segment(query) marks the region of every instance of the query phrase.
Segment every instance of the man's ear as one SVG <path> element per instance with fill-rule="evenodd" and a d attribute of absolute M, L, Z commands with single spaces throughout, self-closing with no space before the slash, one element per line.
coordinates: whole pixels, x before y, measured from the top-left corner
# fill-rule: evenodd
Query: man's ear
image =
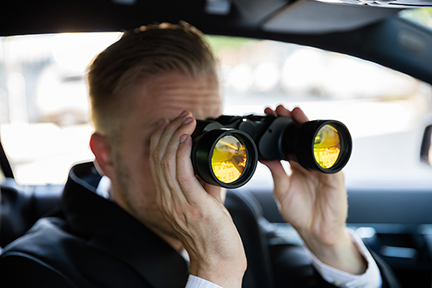
<path fill-rule="evenodd" d="M 107 176 L 111 179 L 115 178 L 115 171 L 111 156 L 111 147 L 107 137 L 104 136 L 96 132 L 97 133 L 93 133 L 90 139 L 90 147 L 95 157 L 95 160 L 98 168 L 103 175 Z"/>

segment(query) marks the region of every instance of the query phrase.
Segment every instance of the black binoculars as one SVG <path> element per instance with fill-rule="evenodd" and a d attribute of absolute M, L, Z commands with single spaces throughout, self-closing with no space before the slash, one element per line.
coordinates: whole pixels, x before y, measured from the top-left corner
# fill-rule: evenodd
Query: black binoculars
<path fill-rule="evenodd" d="M 250 180 L 254 173 L 259 160 L 282 160 L 295 161 L 308 170 L 326 173 L 335 173 L 341 170 L 347 163 L 350 157 L 352 149 L 352 139 L 347 127 L 341 122 L 333 120 L 321 120 L 309 121 L 300 125 L 288 117 L 268 115 L 256 115 L 252 114 L 247 116 L 231 116 L 223 115 L 215 119 L 197 120 L 197 126 L 192 136 L 193 144 L 191 157 L 195 173 L 207 183 L 228 188 L 237 188 L 242 186 Z"/>

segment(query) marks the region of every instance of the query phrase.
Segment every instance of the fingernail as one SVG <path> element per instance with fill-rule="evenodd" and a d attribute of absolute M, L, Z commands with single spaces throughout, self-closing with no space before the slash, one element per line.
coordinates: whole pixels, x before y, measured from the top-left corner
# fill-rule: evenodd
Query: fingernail
<path fill-rule="evenodd" d="M 187 135 L 182 135 L 180 139 L 180 143 L 186 142 L 184 141 L 187 139 Z"/>
<path fill-rule="evenodd" d="M 192 120 L 192 118 L 190 117 L 188 117 L 184 120 L 183 124 L 187 124 L 191 122 Z"/>
<path fill-rule="evenodd" d="M 186 110 L 182 112 L 179 116 L 179 117 L 183 117 L 187 115 L 188 112 Z"/>

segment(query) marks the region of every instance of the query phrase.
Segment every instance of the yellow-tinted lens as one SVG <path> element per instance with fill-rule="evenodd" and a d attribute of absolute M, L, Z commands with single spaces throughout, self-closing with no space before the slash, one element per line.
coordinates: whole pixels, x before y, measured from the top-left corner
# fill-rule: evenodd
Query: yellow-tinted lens
<path fill-rule="evenodd" d="M 247 154 L 245 145 L 238 139 L 233 136 L 223 136 L 217 143 L 214 148 L 211 162 L 213 171 L 216 177 L 221 181 L 225 183 L 229 183 L 233 182 L 239 178 L 242 174 L 246 166 L 247 160 Z"/>
<path fill-rule="evenodd" d="M 333 126 L 329 125 L 324 125 L 318 132 L 315 138 L 314 147 L 314 153 L 316 162 L 323 168 L 326 169 L 330 168 L 334 165 L 337 160 L 339 156 L 341 147 L 340 140 L 339 132 Z"/>

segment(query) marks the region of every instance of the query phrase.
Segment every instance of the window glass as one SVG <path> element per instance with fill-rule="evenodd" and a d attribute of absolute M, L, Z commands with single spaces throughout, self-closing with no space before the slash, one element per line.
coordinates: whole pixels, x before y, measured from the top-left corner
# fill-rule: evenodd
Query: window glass
<path fill-rule="evenodd" d="M 375 64 L 355 58 L 308 47 L 271 41 L 209 36 L 209 41 L 220 61 L 220 73 L 225 100 L 224 105 L 224 114 L 239 115 L 262 112 L 266 106 L 275 107 L 280 103 L 291 109 L 297 106 L 302 107 L 310 119 L 334 119 L 344 122 L 349 129 L 354 140 L 353 154 L 345 170 L 347 184 L 351 187 L 376 187 L 386 185 L 396 177 L 399 187 L 413 184 L 422 186 L 431 168 L 420 161 L 421 137 L 428 121 L 431 104 L 431 87 L 410 77 Z M 64 183 L 69 169 L 74 163 L 94 159 L 87 142 L 93 129 L 89 121 L 89 106 L 85 76 L 85 67 L 97 53 L 120 37 L 121 33 L 93 33 L 89 34 L 64 34 L 0 38 L 0 112 L 1 138 L 19 184 L 29 184 Z M 271 185 L 270 173 L 260 165 L 249 186 Z"/>
<path fill-rule="evenodd" d="M 399 12 L 399 16 L 414 22 L 429 29 L 432 29 L 432 8 L 421 8 L 417 9 L 406 9 Z"/>
<path fill-rule="evenodd" d="M 88 147 L 89 136 L 92 132 L 92 128 L 89 122 L 89 103 L 87 97 L 87 88 L 84 76 L 86 67 L 93 57 L 111 43 L 120 37 L 120 33 L 84 33 L 82 34 L 69 34 L 24 36 L 0 38 L 0 111 L 1 139 L 12 166 L 17 181 L 21 184 L 29 184 L 64 183 L 67 178 L 67 172 L 72 164 L 78 161 L 93 158 L 92 154 Z"/>
<path fill-rule="evenodd" d="M 431 86 L 406 75 L 373 63 L 349 56 L 308 47 L 271 41 L 246 41 L 239 47 L 231 48 L 223 44 L 227 41 L 224 37 L 215 37 L 211 41 L 220 58 L 225 97 L 225 114 L 242 114 L 262 112 L 265 106 L 275 107 L 280 103 L 291 109 L 299 105 L 311 119 L 336 119 L 346 124 L 353 138 L 353 151 L 350 161 L 344 169 L 348 188 L 369 189 L 410 189 L 430 187 L 431 168 L 420 161 L 420 147 L 426 123 L 430 122 L 430 115 L 432 91 Z M 272 185 L 271 175 L 261 164 L 248 186 L 253 189 L 262 185 Z"/>

